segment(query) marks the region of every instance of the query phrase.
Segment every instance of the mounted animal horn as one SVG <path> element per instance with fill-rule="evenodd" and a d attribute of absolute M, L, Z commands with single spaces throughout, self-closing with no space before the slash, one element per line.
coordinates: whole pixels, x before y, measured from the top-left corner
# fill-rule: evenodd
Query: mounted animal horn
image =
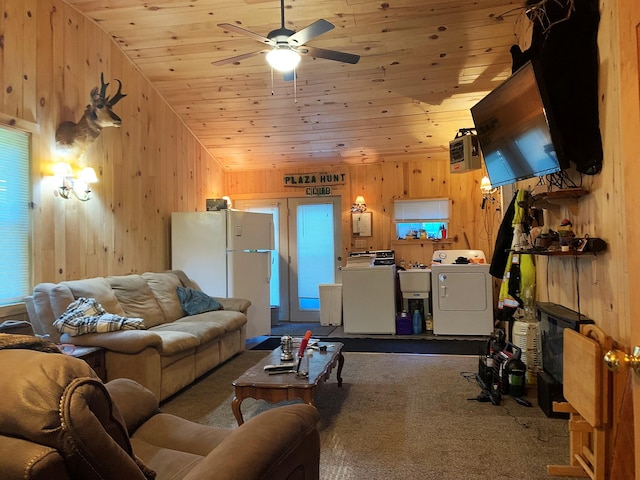
<path fill-rule="evenodd" d="M 69 121 L 62 122 L 56 132 L 56 149 L 59 155 L 69 158 L 80 158 L 99 135 L 102 129 L 108 127 L 119 127 L 121 123 L 121 118 L 113 112 L 112 107 L 127 94 L 121 94 L 122 85 L 121 81 L 116 79 L 119 85 L 116 93 L 112 98 L 105 96 L 109 83 L 104 83 L 104 76 L 101 72 L 101 88 L 94 87 L 90 94 L 90 104 L 86 106 L 84 113 L 80 120 L 76 123 Z"/>

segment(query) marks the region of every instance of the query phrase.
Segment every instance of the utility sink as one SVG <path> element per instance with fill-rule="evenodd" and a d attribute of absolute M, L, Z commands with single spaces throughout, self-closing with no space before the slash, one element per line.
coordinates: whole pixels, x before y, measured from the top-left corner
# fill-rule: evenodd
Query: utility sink
<path fill-rule="evenodd" d="M 431 292 L 431 269 L 427 268 L 428 269 L 412 268 L 414 269 L 401 270 L 397 273 L 399 274 L 400 288 L 403 293 L 424 292 Z"/>

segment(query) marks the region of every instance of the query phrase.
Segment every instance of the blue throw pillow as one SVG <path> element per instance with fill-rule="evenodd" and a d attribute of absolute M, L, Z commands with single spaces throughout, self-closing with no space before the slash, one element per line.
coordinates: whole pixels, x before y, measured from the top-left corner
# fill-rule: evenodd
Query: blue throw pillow
<path fill-rule="evenodd" d="M 210 311 L 222 310 L 223 306 L 213 298 L 201 291 L 183 287 L 177 287 L 176 290 L 184 312 L 188 315 L 194 315 Z"/>

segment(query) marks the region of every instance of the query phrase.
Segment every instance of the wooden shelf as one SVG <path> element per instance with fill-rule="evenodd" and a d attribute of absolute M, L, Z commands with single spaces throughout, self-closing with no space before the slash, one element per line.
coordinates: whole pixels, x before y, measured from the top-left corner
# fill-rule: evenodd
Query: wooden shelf
<path fill-rule="evenodd" d="M 558 209 L 561 207 L 566 207 L 575 215 L 577 215 L 578 203 L 578 199 L 588 194 L 587 190 L 580 188 L 569 188 L 532 195 L 527 204 L 533 208 L 550 209 Z"/>
<path fill-rule="evenodd" d="M 595 256 L 595 252 L 583 252 L 571 251 L 567 252 L 557 251 L 549 251 L 527 250 L 521 250 L 519 251 L 511 250 L 513 253 L 534 255 L 545 256 L 559 256 L 572 257 L 587 256 L 591 257 Z"/>
<path fill-rule="evenodd" d="M 457 240 L 457 236 L 453 238 L 441 239 L 434 240 L 432 239 L 419 239 L 397 240 L 392 240 L 391 243 L 393 245 L 426 245 L 424 244 L 435 245 L 441 244 L 443 245 L 454 244 Z"/>

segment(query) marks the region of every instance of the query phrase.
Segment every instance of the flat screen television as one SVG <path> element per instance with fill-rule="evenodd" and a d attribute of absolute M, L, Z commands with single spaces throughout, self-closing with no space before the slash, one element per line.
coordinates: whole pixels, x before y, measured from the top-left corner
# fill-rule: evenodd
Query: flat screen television
<path fill-rule="evenodd" d="M 530 60 L 473 107 L 471 111 L 491 185 L 495 187 L 530 178 L 558 172 L 569 167 L 569 160 L 565 158 L 562 135 L 555 124 L 542 78 L 536 65 Z"/>

